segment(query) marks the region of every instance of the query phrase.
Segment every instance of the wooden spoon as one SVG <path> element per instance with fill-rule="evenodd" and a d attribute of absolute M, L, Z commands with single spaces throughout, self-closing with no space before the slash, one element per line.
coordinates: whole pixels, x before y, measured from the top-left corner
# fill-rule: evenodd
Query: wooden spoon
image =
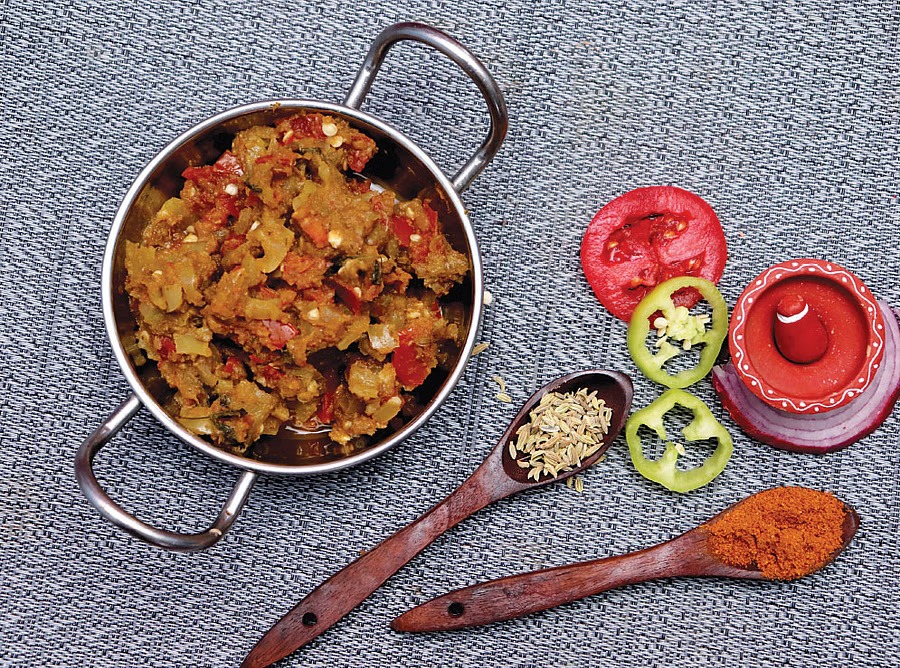
<path fill-rule="evenodd" d="M 415 607 L 394 620 L 391 625 L 396 631 L 417 632 L 451 630 L 507 620 L 553 607 L 618 587 L 650 580 L 679 576 L 706 576 L 756 580 L 766 579 L 759 570 L 734 567 L 721 562 L 707 550 L 708 532 L 701 526 L 657 546 L 622 555 L 507 577 L 459 589 Z M 859 526 L 859 516 L 853 508 L 844 504 L 846 510 L 841 545 L 822 566 L 828 565 L 849 544 Z M 730 507 L 715 517 L 723 515 L 754 495 Z"/>
<path fill-rule="evenodd" d="M 331 577 L 302 600 L 266 633 L 241 664 L 242 668 L 257 668 L 270 665 L 317 637 L 358 605 L 390 577 L 438 537 L 467 517 L 491 503 L 526 489 L 538 487 L 573 476 L 596 462 L 620 432 L 628 417 L 633 393 L 632 383 L 626 375 L 617 372 L 590 370 L 567 375 L 545 385 L 526 402 L 484 461 L 461 486 L 419 518 Z M 518 466 L 508 452 L 508 443 L 518 429 L 529 420 L 529 413 L 546 393 L 575 391 L 581 388 L 593 389 L 612 411 L 611 424 L 600 449 L 583 462 L 576 470 L 561 473 L 554 478 L 543 474 L 538 481 L 527 479 L 528 469 Z"/>

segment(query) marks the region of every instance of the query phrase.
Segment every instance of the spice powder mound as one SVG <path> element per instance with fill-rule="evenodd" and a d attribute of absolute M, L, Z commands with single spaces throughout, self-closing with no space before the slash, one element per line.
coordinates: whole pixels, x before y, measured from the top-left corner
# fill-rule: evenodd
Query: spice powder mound
<path fill-rule="evenodd" d="M 831 494 L 801 487 L 779 487 L 761 492 L 749 498 L 706 525 L 709 551 L 727 565 L 743 568 L 758 568 L 767 579 L 780 580 L 793 580 L 809 574 L 824 566 L 842 546 L 843 528 L 847 512 L 843 503 Z"/>
<path fill-rule="evenodd" d="M 545 395 L 537 406 L 529 414 L 529 422 L 517 430 L 516 439 L 509 442 L 509 453 L 521 468 L 529 468 L 528 477 L 537 480 L 543 475 L 556 477 L 565 472 L 573 470 L 602 447 L 604 437 L 608 432 L 613 411 L 597 395 L 596 391 L 588 392 L 585 387 L 575 392 L 566 393 L 552 392 Z"/>

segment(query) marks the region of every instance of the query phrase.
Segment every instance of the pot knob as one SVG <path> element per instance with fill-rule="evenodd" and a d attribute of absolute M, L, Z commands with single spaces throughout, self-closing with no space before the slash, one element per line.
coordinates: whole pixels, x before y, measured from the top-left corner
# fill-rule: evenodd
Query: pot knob
<path fill-rule="evenodd" d="M 828 349 L 829 335 L 818 313 L 807 304 L 803 297 L 798 294 L 789 294 L 781 298 L 776 307 L 776 317 L 774 323 L 774 339 L 780 353 L 789 360 L 798 364 L 807 364 L 820 360 Z"/>

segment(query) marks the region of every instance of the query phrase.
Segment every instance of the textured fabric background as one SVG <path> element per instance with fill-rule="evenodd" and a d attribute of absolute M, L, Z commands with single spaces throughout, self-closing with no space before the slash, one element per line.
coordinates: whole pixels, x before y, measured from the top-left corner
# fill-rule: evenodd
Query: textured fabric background
<path fill-rule="evenodd" d="M 126 2 L 0 0 L 0 202 L 2 441 L 0 455 L 0 661 L 2 666 L 235 666 L 267 628 L 323 579 L 420 514 L 460 483 L 490 449 L 521 401 L 554 375 L 592 366 L 622 369 L 635 376 L 637 408 L 653 400 L 659 390 L 639 375 L 624 350 L 624 327 L 597 304 L 580 271 L 577 252 L 588 219 L 607 200 L 639 185 L 676 184 L 702 195 L 719 212 L 731 254 L 721 286 L 730 304 L 755 274 L 776 261 L 805 256 L 827 257 L 857 272 L 878 297 L 900 306 L 897 253 L 900 219 L 897 1 L 718 2 L 401 0 L 388 4 L 261 0 Z M 234 529 L 213 549 L 194 555 L 171 554 L 142 544 L 102 520 L 77 490 L 72 467 L 76 446 L 129 392 L 108 346 L 100 311 L 101 252 L 117 205 L 142 166 L 173 137 L 215 112 L 253 100 L 293 96 L 340 102 L 373 36 L 395 20 L 430 22 L 458 38 L 482 58 L 505 92 L 510 112 L 510 134 L 499 156 L 464 196 L 476 227 L 494 303 L 486 312 L 482 336 L 492 347 L 472 362 L 459 386 L 427 427 L 388 455 L 352 470 L 311 479 L 264 476 Z M 448 533 L 327 634 L 283 663 L 290 666 L 890 666 L 900 651 L 898 537 L 898 414 L 868 438 L 844 451 L 820 457 L 780 452 L 746 438 L 725 415 L 706 380 L 696 387 L 736 436 L 734 459 L 714 484 L 688 495 L 674 495 L 642 479 L 631 467 L 623 440 L 587 475 L 581 496 L 559 485 L 496 503 Z M 749 493 L 777 484 L 801 484 L 833 491 L 859 509 L 863 526 L 848 552 L 823 572 L 791 584 L 678 580 L 632 586 L 508 623 L 452 634 L 398 635 L 386 626 L 394 616 L 433 596 L 483 579 L 637 549 L 674 536 Z M 142 518 L 164 527 L 199 531 L 213 516 L 239 473 L 182 445 L 143 411 L 98 457 L 98 474 L 113 496 Z M 475 149 L 487 127 L 478 90 L 448 62 L 421 46 L 401 45 L 393 51 L 365 106 L 418 141 L 450 174 Z M 492 375 L 504 376 L 515 404 L 499 404 Z"/>

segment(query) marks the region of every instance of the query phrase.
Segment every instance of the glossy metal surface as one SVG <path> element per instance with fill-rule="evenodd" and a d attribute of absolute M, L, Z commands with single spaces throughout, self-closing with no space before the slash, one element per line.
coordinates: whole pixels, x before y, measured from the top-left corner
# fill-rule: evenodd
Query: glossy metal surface
<path fill-rule="evenodd" d="M 488 135 L 477 151 L 453 177 L 451 181 L 457 192 L 463 192 L 490 161 L 499 149 L 505 136 L 508 122 L 506 106 L 498 86 L 483 64 L 458 42 L 440 31 L 425 25 L 416 23 L 398 23 L 384 31 L 375 39 L 344 101 L 345 106 L 359 109 L 389 49 L 398 41 L 411 40 L 426 44 L 436 49 L 456 63 L 476 84 L 487 102 L 491 123 Z"/>
<path fill-rule="evenodd" d="M 483 275 L 475 236 L 459 196 L 496 153 L 507 131 L 507 117 L 502 95 L 494 80 L 476 57 L 451 38 L 430 27 L 419 24 L 402 23 L 389 27 L 376 38 L 347 96 L 346 106 L 311 100 L 289 99 L 251 103 L 220 113 L 191 128 L 168 145 L 142 170 L 118 209 L 107 244 L 102 271 L 103 314 L 113 352 L 136 397 L 172 434 L 200 451 L 216 459 L 256 473 L 311 475 L 353 466 L 385 452 L 413 434 L 434 413 L 456 385 L 471 353 L 483 309 Z M 303 110 L 339 116 L 374 139 L 380 150 L 362 174 L 389 186 L 404 198 L 427 195 L 437 210 L 450 243 L 469 258 L 470 274 L 456 296 L 464 304 L 466 335 L 455 362 L 424 410 L 401 429 L 381 441 L 349 456 L 299 464 L 286 464 L 241 456 L 218 448 L 183 428 L 162 406 L 169 390 L 152 365 L 136 368 L 122 342 L 136 330 L 124 288 L 124 242 L 138 241 L 145 223 L 168 197 L 178 195 L 182 182 L 180 175 L 186 166 L 210 163 L 228 147 L 236 133 L 255 125 L 269 124 Z M 359 109 L 387 52 L 394 43 L 407 39 L 426 43 L 448 56 L 473 78 L 487 101 L 492 123 L 488 137 L 452 180 L 447 178 L 428 155 L 396 129 Z M 173 544 L 171 532 L 159 532 L 127 514 L 107 496 L 90 471 L 93 456 L 137 410 L 129 399 L 127 412 L 121 406 L 81 445 L 75 472 L 86 497 L 105 517 L 147 542 L 170 549 L 201 549 L 208 544 L 184 547 Z M 234 520 L 252 486 L 253 479 L 242 476 L 228 502 L 234 513 L 225 527 L 215 525 L 223 533 Z"/>
<path fill-rule="evenodd" d="M 93 460 L 96 454 L 140 409 L 141 404 L 136 395 L 131 395 L 111 414 L 109 418 L 88 437 L 77 453 L 75 466 L 76 476 L 83 493 L 96 506 L 103 516 L 127 532 L 152 544 L 175 551 L 187 552 L 205 549 L 218 541 L 231 526 L 243 508 L 258 477 L 257 473 L 250 471 L 243 472 L 215 520 L 207 530 L 198 533 L 186 534 L 154 528 L 124 510 L 107 495 L 93 474 Z"/>

